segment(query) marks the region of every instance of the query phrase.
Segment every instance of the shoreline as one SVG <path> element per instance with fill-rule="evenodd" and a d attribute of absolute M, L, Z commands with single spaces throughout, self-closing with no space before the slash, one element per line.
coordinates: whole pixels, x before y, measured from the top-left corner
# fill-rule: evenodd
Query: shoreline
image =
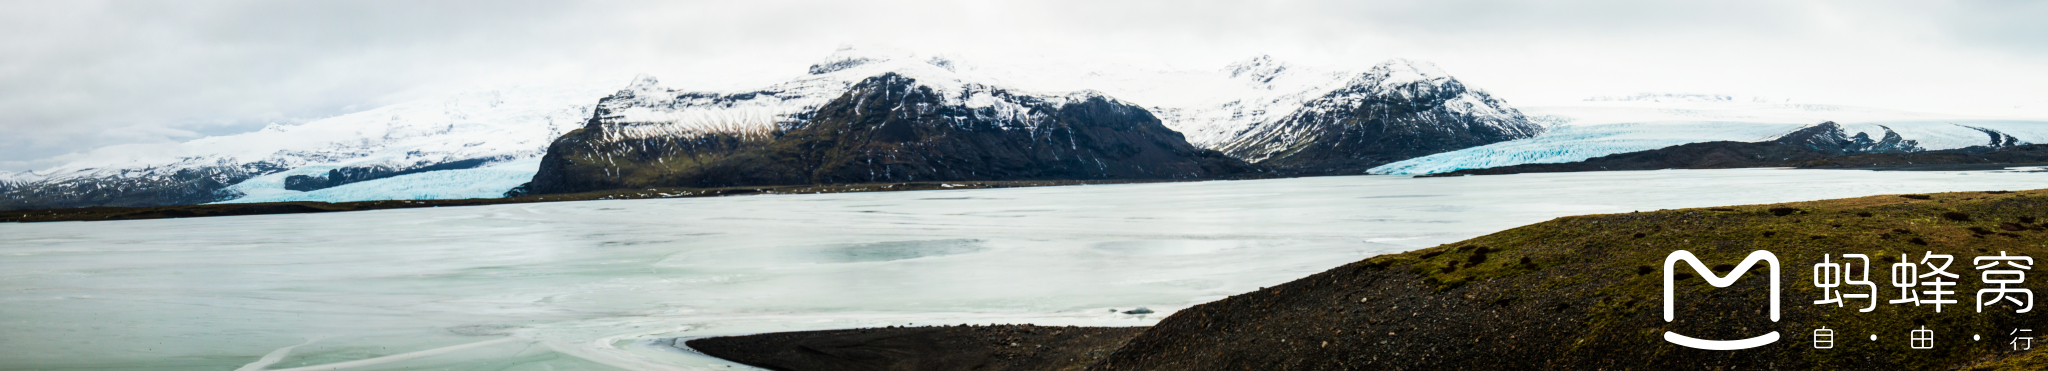
<path fill-rule="evenodd" d="M 179 218 L 340 212 L 457 206 L 477 206 L 531 203 L 608 200 L 685 198 L 781 194 L 809 194 L 1010 188 L 1087 185 L 1166 183 L 1243 180 L 1278 179 L 1342 175 L 1297 175 L 1265 173 L 1252 176 L 1192 179 L 1023 180 L 1015 181 L 962 181 L 760 186 L 705 188 L 666 187 L 482 199 L 394 200 L 339 202 L 305 201 L 130 207 L 101 207 L 0 210 L 0 223 L 19 223 L 139 220 Z M 2019 163 L 1989 164 L 1964 164 L 1886 165 L 1846 167 L 1749 167 L 1724 169 L 1779 168 L 1807 170 L 1941 171 L 1995 171 L 2023 167 L 2048 167 L 2048 163 Z M 1409 176 L 1415 178 L 1524 174 L 1520 172 L 1501 174 L 1474 174 L 1461 171 Z M 1625 170 L 1581 170 L 1568 173 Z"/>
<path fill-rule="evenodd" d="M 25 223 L 82 221 L 104 221 L 339 212 L 439 207 L 446 206 L 475 206 L 553 202 L 609 200 L 686 198 L 783 194 L 808 194 L 983 189 L 1118 184 L 1166 183 L 1284 178 L 1279 176 L 1193 179 L 1039 180 L 1007 181 L 958 181 L 733 187 L 709 188 L 655 188 L 525 196 L 487 199 L 398 200 L 338 202 L 304 201 L 254 203 L 236 203 L 135 207 L 99 207 L 40 209 L 0 210 L 0 223 Z"/>
<path fill-rule="evenodd" d="M 1815 279 L 1803 267 L 1831 254 L 1949 254 L 1959 259 L 1992 253 L 2039 257 L 2048 237 L 2048 189 L 1879 195 L 1819 200 L 1567 216 L 1428 248 L 1370 257 L 1281 284 L 1189 307 L 1146 327 L 1128 327 L 1136 336 L 1078 347 L 1040 349 L 1036 344 L 1078 342 L 1075 329 L 1051 326 L 1005 325 L 1038 330 L 1027 343 L 989 335 L 988 331 L 964 326 L 900 327 L 770 333 L 690 339 L 688 345 L 711 357 L 778 370 L 894 369 L 899 370 L 1003 369 L 1012 370 L 1353 369 L 1663 369 L 1667 368 L 1912 369 L 2019 370 L 2048 365 L 2048 353 L 2003 350 L 2000 343 L 1949 342 L 1937 350 L 1907 350 L 1895 343 L 1847 344 L 1839 349 L 1815 351 L 1801 338 L 1752 351 L 1734 352 L 1682 348 L 1654 340 L 1660 330 L 1726 335 L 1768 329 L 1798 332 L 1823 327 L 1854 334 L 1893 334 L 1918 326 L 1967 333 L 2025 327 L 2032 315 L 2003 311 L 1946 314 L 1916 305 L 1866 313 L 1827 306 L 1797 305 L 1820 295 L 1814 287 L 1789 286 L 1783 320 L 1755 315 L 1767 285 L 1759 279 L 1711 288 L 1692 278 L 1708 271 L 1662 272 L 1654 265 L 1671 251 L 1688 250 L 1712 261 L 1732 262 L 1756 250 L 1775 251 L 1789 269 L 1783 280 L 1796 283 Z M 1684 305 L 1687 321 L 1659 317 L 1658 290 L 1671 290 L 1674 281 L 1680 294 L 1696 298 Z M 1062 362 L 1017 362 L 1019 353 Z M 1956 291 L 1983 289 L 1981 282 L 1963 282 Z M 1736 266 L 1722 263 L 1711 271 L 1729 275 Z M 1778 297 L 1776 282 L 1769 284 L 1772 301 Z"/>

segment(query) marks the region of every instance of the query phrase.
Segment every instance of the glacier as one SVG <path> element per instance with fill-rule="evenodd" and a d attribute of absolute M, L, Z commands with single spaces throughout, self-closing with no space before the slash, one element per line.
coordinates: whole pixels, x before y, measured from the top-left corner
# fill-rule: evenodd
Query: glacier
<path fill-rule="evenodd" d="M 304 192 L 285 189 L 283 180 L 286 176 L 325 171 L 334 166 L 310 166 L 279 173 L 256 177 L 230 187 L 230 191 L 244 194 L 243 197 L 217 203 L 243 203 L 300 201 L 345 202 L 385 200 L 422 200 L 500 198 L 510 189 L 531 180 L 539 165 L 539 157 L 530 157 L 471 169 L 444 170 L 418 173 L 352 183 L 334 187 Z"/>
<path fill-rule="evenodd" d="M 1639 95 L 1634 99 L 1598 98 L 1574 105 L 1524 107 L 1532 121 L 1546 123 L 1550 128 L 1535 137 L 1446 152 L 1383 165 L 1369 170 L 1370 174 L 1417 175 L 1524 164 L 1573 162 L 1606 155 L 1657 149 L 1682 144 L 1713 141 L 1765 141 L 1814 124 L 1829 121 L 1840 123 L 1848 134 L 1865 133 L 1881 138 L 1886 127 L 1930 151 L 1989 145 L 1993 140 L 1982 128 L 2009 135 L 2025 143 L 2048 143 L 2048 119 L 2022 117 L 2018 118 L 1914 112 L 1855 106 L 1769 102 L 1765 99 L 1679 99 L 1693 96 Z"/>
<path fill-rule="evenodd" d="M 1800 128 L 1806 125 L 1727 122 L 1702 122 L 1698 123 L 1633 123 L 1554 127 L 1532 138 L 1504 142 L 1431 155 L 1384 165 L 1368 171 L 1373 174 L 1396 175 L 1414 175 L 1440 173 L 1466 169 L 1498 167 L 1529 163 L 1551 163 L 1572 162 L 1612 154 L 1649 150 L 1690 143 L 1712 141 L 1758 141 L 1770 139 Z"/>

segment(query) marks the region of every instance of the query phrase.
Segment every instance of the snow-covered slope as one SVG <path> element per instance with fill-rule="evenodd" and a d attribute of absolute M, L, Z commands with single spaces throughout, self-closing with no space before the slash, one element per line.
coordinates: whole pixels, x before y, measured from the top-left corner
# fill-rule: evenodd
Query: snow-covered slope
<path fill-rule="evenodd" d="M 1158 70 L 1119 65 L 1090 66 L 1076 71 L 1055 72 L 1032 69 L 995 71 L 999 79 L 1023 86 L 1044 86 L 1094 89 L 1148 107 L 1166 126 L 1184 134 L 1190 143 L 1215 150 L 1244 135 L 1247 128 L 1259 123 L 1274 122 L 1301 109 L 1308 102 L 1328 94 L 1344 86 L 1367 69 L 1336 70 L 1290 64 L 1261 55 L 1209 70 Z"/>
<path fill-rule="evenodd" d="M 1775 138 L 1801 128 L 1829 121 L 1840 123 L 1848 134 L 1864 133 L 1876 139 L 1883 136 L 1887 127 L 1927 151 L 1979 146 L 2009 145 L 2008 140 L 1993 141 L 1993 136 L 2008 136 L 2021 142 L 2048 142 L 2048 120 L 2032 120 L 1902 111 L 1853 106 L 1772 102 L 1766 99 L 1746 99 L 1722 96 L 1646 94 L 1637 96 L 1589 100 L 1577 105 L 1523 107 L 1532 120 L 1549 126 L 1549 130 L 1534 137 L 1436 154 L 1384 165 L 1370 170 L 1376 174 L 1425 174 L 1530 163 L 1557 163 L 1578 161 L 1611 154 L 1649 150 L 1680 144 L 1713 141 L 1760 141 Z"/>
<path fill-rule="evenodd" d="M 1011 68 L 986 71 L 1000 81 L 1017 86 L 1095 90 L 1148 107 L 1169 127 L 1184 134 L 1189 142 L 1204 148 L 1221 150 L 1248 161 L 1263 161 L 1295 144 L 1313 142 L 1313 133 L 1321 130 L 1310 118 L 1352 118 L 1349 112 L 1377 102 L 1401 102 L 1443 107 L 1442 112 L 1460 117 L 1453 121 L 1499 127 L 1501 132 L 1520 133 L 1516 138 L 1534 134 L 1542 128 L 1527 124 L 1520 112 L 1479 89 L 1468 87 L 1429 62 L 1400 59 L 1335 68 L 1297 65 L 1263 55 L 1241 60 L 1213 70 L 1158 70 L 1111 64 L 1080 67 L 1075 70 L 1062 71 L 1043 68 Z M 1444 97 L 1425 97 L 1444 92 Z"/>
<path fill-rule="evenodd" d="M 550 140 L 586 121 L 594 101 L 617 86 L 608 84 L 586 84 L 574 86 L 516 87 L 467 91 L 448 96 L 402 103 L 290 126 L 274 125 L 255 132 L 206 138 L 170 145 L 124 145 L 91 150 L 80 159 L 50 169 L 8 175 L 17 182 L 2 206 L 60 207 L 94 205 L 140 205 L 193 203 L 232 200 L 248 194 L 276 195 L 285 192 L 281 182 L 243 182 L 251 178 L 302 175 L 324 176 L 326 171 L 339 168 L 403 170 L 472 159 L 485 166 L 541 156 Z"/>

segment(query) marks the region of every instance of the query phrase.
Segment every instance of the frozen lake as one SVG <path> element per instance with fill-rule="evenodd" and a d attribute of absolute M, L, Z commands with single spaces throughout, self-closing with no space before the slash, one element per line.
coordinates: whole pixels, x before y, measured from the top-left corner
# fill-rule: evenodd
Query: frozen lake
<path fill-rule="evenodd" d="M 511 370 L 743 368 L 660 344 L 660 339 L 781 331 L 894 325 L 1020 323 L 1109 326 L 1149 325 L 1177 309 L 1287 281 L 1370 256 L 1443 244 L 1560 216 L 1850 197 L 1876 194 L 2048 188 L 2048 173 L 1743 170 L 1613 172 L 1415 179 L 1398 175 L 1001 189 L 574 202 L 336 213 L 107 222 L 0 224 L 0 369 L 60 368 L 233 370 L 434 368 Z M 1140 305 L 1160 312 L 1149 317 L 1113 313 Z"/>

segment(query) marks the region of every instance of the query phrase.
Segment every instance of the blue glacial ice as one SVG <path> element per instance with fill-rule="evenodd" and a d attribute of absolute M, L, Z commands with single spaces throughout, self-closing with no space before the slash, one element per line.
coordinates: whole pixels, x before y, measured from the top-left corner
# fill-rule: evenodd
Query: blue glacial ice
<path fill-rule="evenodd" d="M 1412 175 L 1439 173 L 1467 169 L 1487 168 L 1530 163 L 1557 163 L 1578 161 L 1611 154 L 1650 150 L 1688 143 L 1715 141 L 1759 141 L 1776 137 L 1805 126 L 1800 124 L 1753 123 L 1737 122 L 1698 122 L 1694 123 L 1630 123 L 1595 125 L 1556 126 L 1535 137 L 1486 145 L 1411 159 L 1381 166 L 1369 170 L 1371 174 Z"/>
<path fill-rule="evenodd" d="M 334 166 L 309 166 L 251 179 L 228 188 L 245 196 L 220 203 L 284 202 L 294 201 L 346 202 L 380 200 L 414 200 L 500 198 L 506 191 L 530 180 L 537 171 L 540 158 L 530 158 L 470 169 L 433 171 L 360 182 L 306 192 L 283 189 L 283 178 L 292 175 L 321 175 Z"/>
<path fill-rule="evenodd" d="M 1667 122 L 1553 126 L 1547 132 L 1531 138 L 1498 143 L 1405 160 L 1370 169 L 1371 174 L 1400 175 L 1417 175 L 1534 163 L 1554 163 L 1573 162 L 1606 155 L 1657 149 L 1682 144 L 1715 141 L 1740 141 L 1749 142 L 1769 140 L 1810 124 L 1793 123 L 1720 122 L 1703 121 L 1699 122 Z M 1848 134 L 1864 133 L 1880 139 L 1887 127 L 1906 139 L 1917 141 L 1921 148 L 1932 150 L 1952 149 L 1989 144 L 1989 136 L 1976 128 L 1989 129 L 2012 136 L 2026 143 L 2048 143 L 2048 121 L 2004 120 L 1911 120 L 1901 121 L 1848 122 L 1843 125 Z"/>

